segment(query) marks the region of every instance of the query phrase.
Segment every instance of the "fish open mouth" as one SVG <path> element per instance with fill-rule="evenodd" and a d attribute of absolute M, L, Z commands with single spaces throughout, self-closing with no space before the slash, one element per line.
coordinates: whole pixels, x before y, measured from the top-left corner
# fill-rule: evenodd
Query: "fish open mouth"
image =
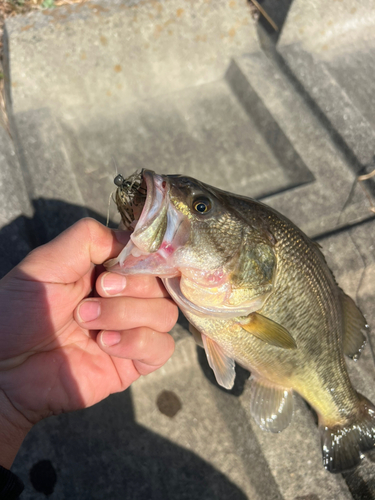
<path fill-rule="evenodd" d="M 122 221 L 121 227 L 132 232 L 130 241 L 116 259 L 112 259 L 106 263 L 106 268 L 117 264 L 121 267 L 126 259 L 131 255 L 136 258 L 157 252 L 162 244 L 168 225 L 168 218 L 169 184 L 166 177 L 156 174 L 152 171 L 143 169 L 140 173 L 136 172 L 126 179 L 119 175 L 115 179 L 115 183 L 118 187 L 115 199 Z"/>
<path fill-rule="evenodd" d="M 119 175 L 115 178 L 115 183 L 118 187 L 115 200 L 120 214 L 123 228 L 127 229 L 134 233 L 140 229 L 143 231 L 154 222 L 154 219 L 162 212 L 167 200 L 168 189 L 167 188 L 167 182 L 163 176 L 155 174 L 153 171 L 143 169 L 141 172 L 136 172 L 126 179 Z"/>
<path fill-rule="evenodd" d="M 150 226 L 155 225 L 155 221 L 160 218 L 160 214 L 165 212 L 165 220 L 166 218 L 169 190 L 169 184 L 164 176 L 159 175 L 149 170 L 142 170 L 141 174 L 142 176 L 142 182 L 140 187 L 145 191 L 145 195 L 143 207 L 137 224 L 136 225 L 138 229 L 143 231 Z M 157 249 L 152 250 L 156 251 Z"/>

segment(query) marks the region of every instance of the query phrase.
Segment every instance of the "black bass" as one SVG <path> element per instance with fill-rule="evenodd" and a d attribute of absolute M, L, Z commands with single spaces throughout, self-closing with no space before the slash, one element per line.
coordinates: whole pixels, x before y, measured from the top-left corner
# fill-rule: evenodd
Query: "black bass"
<path fill-rule="evenodd" d="M 324 466 L 331 472 L 341 472 L 357 465 L 365 452 L 375 446 L 375 406 L 351 386 L 343 354 L 356 358 L 364 346 L 366 321 L 352 300 L 338 286 L 318 246 L 291 222 L 271 208 L 257 201 L 225 192 L 188 177 L 177 175 L 161 175 L 145 170 L 126 179 L 116 176 L 116 201 L 124 227 L 133 231 L 130 241 L 117 258 L 106 263 L 108 270 L 124 274 L 150 274 L 161 277 L 167 290 L 189 321 L 194 338 L 202 345 L 219 384 L 228 389 L 233 386 L 235 375 L 235 361 L 252 372 L 251 411 L 256 422 L 265 430 L 279 432 L 288 426 L 293 414 L 293 391 L 299 393 L 318 413 Z"/>

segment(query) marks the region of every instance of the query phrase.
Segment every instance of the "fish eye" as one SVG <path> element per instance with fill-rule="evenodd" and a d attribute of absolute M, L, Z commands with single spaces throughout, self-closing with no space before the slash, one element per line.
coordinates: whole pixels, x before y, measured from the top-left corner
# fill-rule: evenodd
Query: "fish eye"
<path fill-rule="evenodd" d="M 121 174 L 118 174 L 114 179 L 114 184 L 119 187 L 121 187 L 124 181 L 125 180 Z"/>
<path fill-rule="evenodd" d="M 193 207 L 195 211 L 201 214 L 202 214 L 206 213 L 210 211 L 212 206 L 211 201 L 207 198 L 199 198 L 193 202 Z"/>

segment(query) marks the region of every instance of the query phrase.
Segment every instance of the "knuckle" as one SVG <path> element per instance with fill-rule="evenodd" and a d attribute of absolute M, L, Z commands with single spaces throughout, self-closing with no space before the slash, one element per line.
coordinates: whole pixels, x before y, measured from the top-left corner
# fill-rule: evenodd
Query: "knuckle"
<path fill-rule="evenodd" d="M 97 229 L 99 223 L 93 219 L 88 217 L 87 217 L 80 220 L 74 224 L 74 228 L 78 231 L 87 233 L 86 232 L 91 234 L 93 232 Z"/>
<path fill-rule="evenodd" d="M 83 234 L 88 241 L 92 242 L 92 244 L 101 246 L 103 237 L 106 232 L 110 230 L 94 219 L 87 217 L 77 222 L 73 227 L 74 227 L 78 234 Z"/>
<path fill-rule="evenodd" d="M 147 328 L 139 328 L 137 333 L 136 342 L 137 351 L 140 353 L 143 353 L 147 351 L 149 345 L 150 339 L 150 330 Z"/>
<path fill-rule="evenodd" d="M 176 323 L 178 319 L 178 308 L 174 302 L 172 300 L 168 299 L 163 299 L 166 303 L 165 309 L 163 312 L 163 331 L 168 331 L 172 329 Z"/>
<path fill-rule="evenodd" d="M 132 283 L 133 292 L 138 296 L 152 296 L 155 292 L 155 287 L 156 279 L 151 276 L 134 276 Z"/>
<path fill-rule="evenodd" d="M 115 305 L 113 312 L 113 316 L 123 325 L 131 324 L 137 317 L 137 312 L 135 308 L 131 307 L 125 297 L 120 299 L 121 300 L 116 300 L 116 302 L 112 299 L 108 299 L 107 302 L 111 301 L 111 304 Z"/>

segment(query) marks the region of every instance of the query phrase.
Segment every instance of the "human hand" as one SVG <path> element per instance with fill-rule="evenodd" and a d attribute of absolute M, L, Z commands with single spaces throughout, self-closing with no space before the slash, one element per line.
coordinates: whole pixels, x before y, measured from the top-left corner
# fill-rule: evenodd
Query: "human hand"
<path fill-rule="evenodd" d="M 174 351 L 173 338 L 167 334 L 177 320 L 177 309 L 158 279 L 148 276 L 133 276 L 125 277 L 104 272 L 96 280 L 96 291 L 99 296 L 86 299 L 93 290 L 97 265 L 118 254 L 125 245 L 118 242 L 114 232 L 91 219 L 83 219 L 49 243 L 34 250 L 0 282 L 0 450 L 0 464 L 9 468 L 24 437 L 33 424 L 45 417 L 90 406 L 100 401 L 112 393 L 124 390 L 141 375 L 147 374 L 163 365 Z M 100 316 L 88 322 L 89 315 L 100 311 Z M 116 285 L 127 285 L 114 296 Z M 119 342 L 110 347 L 110 340 Z"/>

